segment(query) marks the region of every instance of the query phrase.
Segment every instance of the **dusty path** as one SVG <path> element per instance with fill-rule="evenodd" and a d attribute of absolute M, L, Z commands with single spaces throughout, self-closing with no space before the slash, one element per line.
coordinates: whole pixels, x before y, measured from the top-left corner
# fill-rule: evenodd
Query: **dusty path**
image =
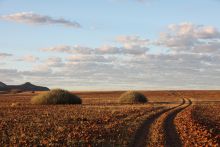
<path fill-rule="evenodd" d="M 173 120 L 177 114 L 178 113 L 190 105 L 191 105 L 191 101 L 187 99 L 182 99 L 182 103 L 174 107 L 163 110 L 157 113 L 150 116 L 140 127 L 137 131 L 135 135 L 134 139 L 130 146 L 134 147 L 153 146 L 181 146 L 181 140 L 180 142 L 177 132 L 176 134 L 176 129 L 173 123 Z"/>
<path fill-rule="evenodd" d="M 177 147 L 182 146 L 182 144 L 178 134 L 174 123 L 174 119 L 178 113 L 184 109 L 192 104 L 191 100 L 187 99 L 186 100 L 184 106 L 174 110 L 174 111 L 168 114 L 163 124 L 164 131 L 165 135 L 164 138 L 165 136 L 165 146 L 173 147 Z"/>

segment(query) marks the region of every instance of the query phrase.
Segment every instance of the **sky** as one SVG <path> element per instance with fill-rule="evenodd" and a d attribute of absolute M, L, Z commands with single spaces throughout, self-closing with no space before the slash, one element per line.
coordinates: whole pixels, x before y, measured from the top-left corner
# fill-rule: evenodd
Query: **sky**
<path fill-rule="evenodd" d="M 91 1 L 81 0 L 46 0 L 42 1 L 28 0 L 0 0 L 0 81 L 9 84 L 21 84 L 27 81 L 37 85 L 46 86 L 50 88 L 64 88 L 70 90 L 150 90 L 185 89 L 220 89 L 220 0 L 151 0 L 95 0 Z"/>

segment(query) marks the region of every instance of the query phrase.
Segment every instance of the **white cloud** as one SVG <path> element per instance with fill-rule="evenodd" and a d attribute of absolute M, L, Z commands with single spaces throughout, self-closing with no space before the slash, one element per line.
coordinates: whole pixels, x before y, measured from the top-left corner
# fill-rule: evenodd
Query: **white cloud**
<path fill-rule="evenodd" d="M 50 52 L 56 52 L 72 54 L 81 54 L 88 55 L 95 54 L 112 55 L 125 55 L 127 54 L 136 55 L 144 54 L 150 49 L 146 47 L 134 46 L 127 48 L 129 47 L 119 47 L 108 45 L 104 45 L 100 47 L 96 48 L 93 48 L 76 45 L 74 46 L 61 45 L 59 46 L 55 46 L 53 47 L 40 49 L 41 51 Z"/>
<path fill-rule="evenodd" d="M 105 54 L 120 55 L 138 55 L 145 54 L 149 49 L 146 47 L 134 46 L 130 47 L 132 46 L 128 47 L 119 47 L 107 45 L 103 45 L 105 46 L 102 46 L 98 48 L 95 49 L 95 53 L 100 54 Z"/>
<path fill-rule="evenodd" d="M 42 51 L 58 52 L 69 53 L 71 52 L 71 46 L 63 45 L 58 46 L 46 48 L 39 49 Z"/>
<path fill-rule="evenodd" d="M 209 42 L 198 44 L 193 47 L 193 51 L 197 53 L 202 53 L 200 52 L 205 53 L 216 54 L 220 54 L 220 41 L 211 41 Z"/>
<path fill-rule="evenodd" d="M 70 62 L 77 63 L 81 63 L 85 62 L 90 63 L 105 63 L 112 62 L 116 59 L 113 57 L 108 57 L 100 55 L 74 55 L 69 57 L 66 59 Z"/>
<path fill-rule="evenodd" d="M 139 36 L 118 36 L 117 38 L 116 36 L 116 41 L 123 44 L 125 47 L 129 48 L 135 46 L 140 46 L 142 47 L 148 45 L 149 41 L 148 39 L 143 39 Z"/>
<path fill-rule="evenodd" d="M 158 39 L 157 44 L 158 45 L 164 46 L 170 49 L 170 51 L 181 52 L 193 52 L 198 53 L 219 52 L 220 48 L 219 49 L 220 39 L 220 33 L 217 28 L 213 27 L 214 26 L 195 25 L 191 23 L 182 23 L 180 24 L 173 24 L 168 26 L 168 30 L 167 32 L 163 32 L 160 34 L 160 38 Z"/>
<path fill-rule="evenodd" d="M 14 56 L 12 54 L 6 53 L 1 53 L 0 51 L 0 59 L 4 59 L 3 58 Z"/>
<path fill-rule="evenodd" d="M 45 60 L 45 62 L 48 66 L 57 67 L 61 67 L 65 65 L 60 57 L 49 57 L 49 58 Z"/>
<path fill-rule="evenodd" d="M 197 38 L 202 39 L 218 39 L 216 38 L 220 39 L 220 33 L 217 28 L 216 28 L 212 26 L 202 26 L 197 28 L 199 29 L 196 31 L 196 34 Z"/>
<path fill-rule="evenodd" d="M 9 84 L 7 82 L 10 82 L 8 81 L 12 82 L 16 80 L 22 80 L 22 76 L 20 74 L 17 69 L 4 68 L 0 68 L 0 81 L 2 82 L 6 82 L 6 84 Z"/>
<path fill-rule="evenodd" d="M 59 18 L 59 19 L 44 15 L 37 14 L 32 12 L 19 12 L 21 13 L 17 13 L 6 15 L 4 15 L 0 16 L 0 19 L 11 21 L 18 22 L 18 23 L 35 24 L 55 24 L 67 26 L 67 27 L 80 28 L 81 26 L 78 22 L 72 21 L 67 20 L 63 18 Z"/>
<path fill-rule="evenodd" d="M 31 62 L 35 62 L 39 60 L 39 57 L 38 57 L 31 55 L 28 55 L 21 57 L 15 60 L 18 61 Z"/>
<path fill-rule="evenodd" d="M 40 49 L 41 51 L 52 52 L 68 53 L 77 54 L 91 54 L 93 51 L 93 49 L 88 47 L 77 45 L 73 46 L 65 45 L 58 45 L 60 46 L 56 46 L 47 48 Z"/>

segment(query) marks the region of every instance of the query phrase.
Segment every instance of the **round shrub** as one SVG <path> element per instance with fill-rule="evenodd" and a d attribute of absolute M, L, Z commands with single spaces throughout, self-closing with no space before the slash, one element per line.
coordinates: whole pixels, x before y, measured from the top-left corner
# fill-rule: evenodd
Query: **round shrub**
<path fill-rule="evenodd" d="M 31 103 L 34 104 L 40 104 L 44 105 L 49 104 L 81 104 L 82 102 L 80 98 L 80 97 L 77 96 L 65 90 L 59 89 L 55 89 L 48 92 L 44 93 L 43 93 L 33 97 L 31 100 Z"/>
<path fill-rule="evenodd" d="M 143 103 L 147 102 L 147 99 L 142 93 L 133 91 L 130 91 L 123 93 L 119 98 L 120 103 L 128 103 L 126 104 L 132 103 L 130 104 L 137 103 Z"/>

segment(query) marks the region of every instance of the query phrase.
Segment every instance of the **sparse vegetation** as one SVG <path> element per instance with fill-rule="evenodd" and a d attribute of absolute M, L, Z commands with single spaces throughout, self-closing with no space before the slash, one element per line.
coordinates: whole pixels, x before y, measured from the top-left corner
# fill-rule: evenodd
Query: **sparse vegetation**
<path fill-rule="evenodd" d="M 75 94 L 82 98 L 84 105 L 30 105 L 31 98 L 39 93 L 44 94 L 41 92 L 31 93 L 31 91 L 17 94 L 0 94 L 0 145 L 3 146 L 86 146 L 132 146 L 139 145 L 144 146 L 154 141 L 148 136 L 157 137 L 156 142 L 160 143 L 167 142 L 167 131 L 162 131 L 171 125 L 175 126 L 179 134 L 178 138 L 182 140 L 183 146 L 192 146 L 196 144 L 203 146 L 207 145 L 212 146 L 219 146 L 219 132 L 219 103 L 212 105 L 208 101 L 198 102 L 198 105 L 191 105 L 177 114 L 177 117 L 173 118 L 174 124 L 167 125 L 166 120 L 174 112 L 169 108 L 174 108 L 182 102 L 179 97 L 189 97 L 190 92 L 186 91 L 178 95 L 168 91 L 161 91 L 157 93 L 154 91 L 142 92 L 152 102 L 144 105 L 122 105 L 118 104 L 118 98 L 124 92 L 75 92 Z M 205 94 L 209 96 L 212 91 Z M 218 95 L 220 96 L 220 90 Z"/>
<path fill-rule="evenodd" d="M 11 104 L 11 107 L 14 107 L 21 106 L 21 103 L 15 102 Z"/>
<path fill-rule="evenodd" d="M 143 103 L 147 102 L 147 99 L 142 93 L 133 91 L 129 91 L 124 93 L 120 96 L 119 101 L 121 102 L 119 103 L 124 103 L 128 104 L 131 103 L 129 104 L 138 103 Z"/>
<path fill-rule="evenodd" d="M 31 103 L 34 104 L 44 104 L 42 105 L 51 104 L 81 104 L 82 102 L 80 98 L 79 96 L 78 98 L 78 96 L 71 93 L 65 90 L 59 89 L 55 89 L 53 90 L 52 90 L 48 92 L 35 96 L 31 99 Z"/>
<path fill-rule="evenodd" d="M 219 111 L 220 106 L 218 103 L 214 104 L 211 103 L 207 104 L 202 104 L 200 103 L 188 108 L 184 111 L 178 114 L 176 118 L 175 119 L 175 124 L 180 135 L 180 137 L 183 143 L 183 146 L 212 146 L 216 147 L 220 145 L 220 138 L 219 134 L 220 130 L 220 118 Z"/>
<path fill-rule="evenodd" d="M 220 105 L 217 103 L 210 103 L 212 104 L 195 105 L 193 106 L 191 114 L 192 119 L 199 125 L 203 127 L 204 130 L 208 130 L 210 135 L 209 137 L 214 140 L 215 140 L 217 144 L 220 144 L 220 115 L 219 111 L 220 109 Z"/>
<path fill-rule="evenodd" d="M 11 94 L 15 94 L 23 92 L 22 90 L 18 89 L 14 89 L 10 90 L 10 92 Z"/>

